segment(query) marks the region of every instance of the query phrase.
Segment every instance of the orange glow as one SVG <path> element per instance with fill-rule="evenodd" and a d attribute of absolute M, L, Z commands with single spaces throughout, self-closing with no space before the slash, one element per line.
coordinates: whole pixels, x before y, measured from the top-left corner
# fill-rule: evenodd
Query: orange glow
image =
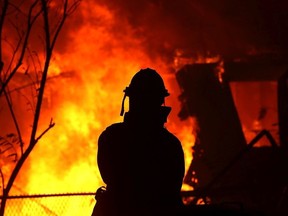
<path fill-rule="evenodd" d="M 55 79 L 48 79 L 45 94 L 45 104 L 43 104 L 39 133 L 47 128 L 51 118 L 56 124 L 49 132 L 42 137 L 22 169 L 14 185 L 18 186 L 13 188 L 11 194 L 21 194 L 24 190 L 25 194 L 42 194 L 77 192 L 94 192 L 99 187 L 103 185 L 103 183 L 96 164 L 97 140 L 101 132 L 112 123 L 122 121 L 122 117 L 119 116 L 123 90 L 129 83 L 131 78 L 139 69 L 149 67 L 156 69 L 162 76 L 171 95 L 165 104 L 173 108 L 170 119 L 167 123 L 167 128 L 181 140 L 185 154 L 187 169 L 192 159 L 192 147 L 194 143 L 193 126 L 191 122 L 176 122 L 179 105 L 177 101 L 178 89 L 171 81 L 171 77 L 175 79 L 171 66 L 160 57 L 151 59 L 142 47 L 142 39 L 133 37 L 133 29 L 122 19 L 120 25 L 114 14 L 105 7 L 86 1 L 81 4 L 78 10 L 84 18 L 84 23 L 80 28 L 74 29 L 69 33 L 69 41 L 70 45 L 65 52 L 59 53 L 55 52 L 50 66 L 49 77 Z M 90 215 L 94 204 L 93 201 L 87 209 L 77 207 L 77 203 L 71 203 L 57 215 Z M 42 204 L 51 209 L 58 203 L 52 199 Z M 22 213 L 32 215 L 31 209 L 23 206 Z M 122 34 L 115 32 L 115 25 Z M 21 188 L 20 192 L 17 188 Z"/>
<path fill-rule="evenodd" d="M 189 64 L 193 64 L 208 63 L 206 64 L 213 63 L 222 62 L 222 57 L 219 55 L 213 55 L 208 52 L 207 54 L 203 55 L 199 54 L 195 55 L 185 53 L 185 51 L 180 49 L 177 49 L 175 53 L 174 64 L 177 69 L 179 69 L 184 65 Z M 222 66 L 223 68 L 223 63 Z"/>

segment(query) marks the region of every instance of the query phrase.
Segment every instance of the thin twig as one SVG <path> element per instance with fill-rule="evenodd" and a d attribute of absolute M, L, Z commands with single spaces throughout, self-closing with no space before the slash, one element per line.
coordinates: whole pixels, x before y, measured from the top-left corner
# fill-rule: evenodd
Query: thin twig
<path fill-rule="evenodd" d="M 3 92 L 3 90 L 12 78 L 22 64 L 28 42 L 28 41 L 32 27 L 34 23 L 42 12 L 40 9 L 32 19 L 31 20 L 33 10 L 34 8 L 37 4 L 39 0 L 36 0 L 31 6 L 29 9 L 27 25 L 27 29 L 22 47 L 22 50 L 21 50 L 19 59 L 15 67 L 9 75 L 7 79 L 2 84 L 0 91 L 0 96 Z"/>
<path fill-rule="evenodd" d="M 49 124 L 48 128 L 45 129 L 35 140 L 36 143 L 41 139 L 43 135 L 47 133 L 51 128 L 55 126 L 55 122 L 54 124 L 53 120 L 52 118 Z"/>
<path fill-rule="evenodd" d="M 7 103 L 12 117 L 13 119 L 14 124 L 16 128 L 17 134 L 19 139 L 21 152 L 21 157 L 23 154 L 23 149 L 24 143 L 22 139 L 21 130 L 20 132 L 19 124 L 15 115 L 14 110 L 12 106 L 11 102 L 5 89 L 4 88 L 4 93 L 6 100 Z"/>
<path fill-rule="evenodd" d="M 4 175 L 2 171 L 2 168 L 0 168 L 0 172 L 2 187 L 2 195 L 4 195 L 5 182 Z"/>
<path fill-rule="evenodd" d="M 22 6 L 25 0 L 23 0 L 23 1 L 18 4 L 20 5 L 15 5 L 14 3 L 10 2 L 9 3 L 10 6 L 15 9 L 15 11 L 21 12 L 20 13 L 25 15 L 25 13 L 19 8 L 21 8 L 21 4 Z M 13 10 L 12 12 L 14 12 Z"/>
<path fill-rule="evenodd" d="M 68 13 L 69 15 L 73 13 L 74 11 L 75 13 L 75 11 L 80 4 L 81 2 L 81 0 L 75 0 L 72 5 L 71 5 L 67 11 L 67 15 Z"/>
<path fill-rule="evenodd" d="M 23 38 L 21 37 L 20 37 L 16 46 L 16 48 L 14 48 L 12 47 L 13 45 L 11 44 L 12 49 L 13 49 L 13 53 L 7 69 L 6 72 L 5 77 L 4 75 L 4 80 L 6 80 L 6 74 L 8 74 L 11 69 L 13 63 L 17 53 L 19 49 Z M 9 44 L 11 43 L 8 43 L 8 41 L 5 42 Z"/>
<path fill-rule="evenodd" d="M 0 39 L 1 39 L 2 38 L 2 34 L 4 22 L 6 16 L 8 5 L 8 0 L 4 0 L 4 3 L 0 19 Z M 4 65 L 2 57 L 2 41 L 0 40 L 0 76 L 1 76 L 3 67 Z M 1 90 L 3 86 L 1 86 L 4 84 L 0 83 L 3 84 L 0 86 L 0 90 Z"/>

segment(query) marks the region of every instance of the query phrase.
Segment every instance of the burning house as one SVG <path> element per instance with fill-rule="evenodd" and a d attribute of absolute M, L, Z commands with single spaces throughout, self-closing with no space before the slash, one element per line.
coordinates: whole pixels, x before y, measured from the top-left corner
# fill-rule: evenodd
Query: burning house
<path fill-rule="evenodd" d="M 154 68 L 161 73 L 171 95 L 166 102 L 173 109 L 166 125 L 181 141 L 185 156 L 186 175 L 183 181 L 182 195 L 189 215 L 193 212 L 205 212 L 205 207 L 217 211 L 219 206 L 239 211 L 254 211 L 274 215 L 287 215 L 288 190 L 287 155 L 288 137 L 288 100 L 287 73 L 288 69 L 287 14 L 288 4 L 285 0 L 269 1 L 251 0 L 237 1 L 223 0 L 219 2 L 210 0 L 194 1 L 162 1 L 131 0 L 111 1 L 82 1 L 79 7 L 69 18 L 59 38 L 50 66 L 39 126 L 39 131 L 44 130 L 52 117 L 56 124 L 54 128 L 42 137 L 24 165 L 10 193 L 11 197 L 7 203 L 7 215 L 54 215 L 79 215 L 90 214 L 95 203 L 94 196 L 95 190 L 103 184 L 96 163 L 97 141 L 99 134 L 105 127 L 113 122 L 123 121 L 119 115 L 123 90 L 134 73 L 144 67 Z M 25 63 L 9 85 L 9 93 L 15 107 L 20 126 L 23 130 L 24 146 L 29 137 L 33 115 L 33 96 L 31 88 L 35 89 L 35 79 L 27 76 Z M 5 100 L 1 95 L 0 102 L 0 136 L 16 131 Z M 13 166 L 9 161 L 9 166 L 3 168 L 9 171 Z"/>
<path fill-rule="evenodd" d="M 284 125 L 279 122 L 285 122 L 287 109 L 283 110 L 285 106 L 278 106 L 288 100 L 285 94 L 287 87 L 285 83 L 287 79 L 285 70 L 287 64 L 283 63 L 271 66 L 275 69 L 269 76 L 269 66 L 271 62 L 262 62 L 260 69 L 256 62 L 231 62 L 224 66 L 225 70 L 220 79 L 217 70 L 217 63 L 185 65 L 176 75 L 178 82 L 182 89 L 180 97 L 182 108 L 179 114 L 179 118 L 186 118 L 193 117 L 197 119 L 197 126 L 199 130 L 193 150 L 193 160 L 185 177 L 184 182 L 193 186 L 195 190 L 190 193 L 183 193 L 191 196 L 193 193 L 197 203 L 199 198 L 203 198 L 205 202 L 212 203 L 233 202 L 253 208 L 261 209 L 266 213 L 277 213 L 282 214 L 285 208 L 284 200 L 287 183 L 287 173 L 283 165 L 287 163 L 286 141 L 284 137 L 287 132 Z M 266 71 L 266 77 L 262 76 L 257 77 L 257 71 L 263 72 L 264 67 Z M 251 68 L 255 71 L 251 77 L 249 72 Z"/>

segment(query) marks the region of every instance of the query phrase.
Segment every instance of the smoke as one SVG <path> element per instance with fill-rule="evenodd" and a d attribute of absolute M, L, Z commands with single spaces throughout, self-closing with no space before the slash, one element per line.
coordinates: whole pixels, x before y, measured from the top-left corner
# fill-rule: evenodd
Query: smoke
<path fill-rule="evenodd" d="M 193 53 L 212 53 L 219 54 L 227 58 L 239 57 L 245 55 L 252 50 L 257 50 L 260 52 L 276 52 L 285 53 L 288 46 L 287 38 L 288 16 L 286 12 L 288 8 L 288 2 L 284 0 L 278 0 L 274 1 L 270 0 L 263 1 L 259 0 L 244 0 L 240 1 L 232 0 L 223 0 L 219 1 L 207 0 L 181 0 L 177 1 L 171 0 L 138 0 L 140 1 L 126 0 L 111 1 L 103 0 L 97 1 L 97 4 L 103 5 L 113 12 L 117 18 L 118 22 L 114 27 L 115 32 L 124 33 L 118 27 L 126 23 L 133 28 L 135 38 L 141 38 L 147 52 L 152 58 L 159 55 L 172 59 L 176 49 L 183 49 Z M 69 28 L 66 29 L 76 28 L 86 22 L 85 17 L 81 16 L 78 11 L 78 15 L 69 21 Z M 96 29 L 98 24 L 96 20 L 94 26 Z"/>

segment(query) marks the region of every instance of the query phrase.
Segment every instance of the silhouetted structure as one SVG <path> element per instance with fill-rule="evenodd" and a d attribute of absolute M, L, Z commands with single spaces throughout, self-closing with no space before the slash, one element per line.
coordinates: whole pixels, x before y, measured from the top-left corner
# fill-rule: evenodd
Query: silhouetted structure
<path fill-rule="evenodd" d="M 182 109 L 179 114 L 180 118 L 185 119 L 190 116 L 197 117 L 199 129 L 198 139 L 194 148 L 193 160 L 187 173 L 184 180 L 187 183 L 194 186 L 196 190 L 182 193 L 183 196 L 190 196 L 196 198 L 211 197 L 209 204 L 202 207 L 198 207 L 193 203 L 187 208 L 187 212 L 203 214 L 212 212 L 227 215 L 287 215 L 287 203 L 288 199 L 287 192 L 288 183 L 287 160 L 287 85 L 287 73 L 283 74 L 278 80 L 278 106 L 280 138 L 281 145 L 278 145 L 269 131 L 267 130 L 258 131 L 254 138 L 251 142 L 246 143 L 231 93 L 228 82 L 224 76 L 221 82 L 215 73 L 217 64 L 197 64 L 185 66 L 177 72 L 176 77 L 179 84 L 182 89 L 182 94 L 180 97 L 182 104 Z M 226 67 L 225 66 L 225 74 L 232 75 L 234 71 L 226 71 L 235 68 L 239 70 L 233 78 L 235 82 L 238 72 L 241 81 L 247 79 L 249 67 L 245 70 L 247 65 L 253 65 L 251 62 L 242 64 L 237 62 Z M 265 135 L 270 145 L 253 148 L 254 144 L 258 142 Z M 234 203 L 234 213 L 222 208 L 224 203 Z M 252 82 L 259 77 L 254 74 L 251 79 Z M 267 74 L 260 81 L 270 78 Z M 266 73 L 260 70 L 256 72 L 260 74 Z M 271 64 L 268 71 L 273 71 Z M 257 68 L 259 64 L 255 64 L 253 69 Z M 247 72 L 241 74 L 240 69 Z M 194 181 L 194 177 L 198 178 L 198 182 Z"/>
<path fill-rule="evenodd" d="M 279 125 L 279 129 L 280 145 L 285 148 L 286 151 L 288 148 L 288 71 L 287 71 L 279 77 L 278 82 L 278 113 Z"/>
<path fill-rule="evenodd" d="M 176 75 L 177 80 L 182 90 L 181 100 L 183 105 L 179 117 L 182 119 L 192 116 L 196 117 L 198 125 L 200 129 L 197 135 L 197 141 L 194 147 L 193 161 L 186 177 L 185 182 L 195 187 L 204 187 L 212 181 L 218 174 L 237 154 L 243 150 L 246 145 L 246 141 L 243 133 L 238 115 L 233 100 L 229 86 L 224 77 L 221 83 L 215 71 L 217 64 L 212 64 L 197 64 L 184 66 Z M 192 181 L 195 177 L 199 180 L 196 184 Z"/>
<path fill-rule="evenodd" d="M 124 112 L 124 100 L 127 95 L 129 98 L 129 112 L 125 112 L 124 122 L 111 125 L 100 135 L 98 146 L 98 164 L 101 175 L 107 186 L 106 190 L 99 189 L 96 196 L 97 202 L 94 211 L 95 215 L 99 216 L 103 215 L 107 216 L 118 215 L 124 216 L 147 215 L 165 215 L 165 212 L 170 214 L 174 211 L 177 211 L 182 204 L 180 192 L 184 175 L 184 156 L 180 141 L 163 126 L 171 109 L 170 107 L 163 106 L 164 100 L 169 94 L 160 75 L 154 70 L 148 68 L 139 71 L 132 79 L 130 85 L 124 90 L 125 94 L 123 98 L 121 116 Z"/>

